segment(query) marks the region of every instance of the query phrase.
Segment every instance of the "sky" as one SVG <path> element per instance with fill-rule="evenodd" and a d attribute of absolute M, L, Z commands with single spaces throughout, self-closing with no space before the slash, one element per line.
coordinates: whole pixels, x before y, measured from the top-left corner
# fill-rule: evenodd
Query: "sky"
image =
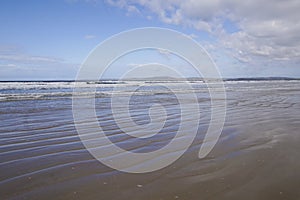
<path fill-rule="evenodd" d="M 296 0 L 267 0 L 263 1 L 255 0 L 236 1 L 232 0 L 141 0 L 49 0 L 42 1 L 35 0 L 1 0 L 0 5 L 0 80 L 74 80 L 81 65 L 93 49 L 100 43 L 115 34 L 135 28 L 150 27 L 167 28 L 181 32 L 192 38 L 204 47 L 217 66 L 222 76 L 226 78 L 233 77 L 300 77 L 300 2 Z M 193 76 L 194 72 L 188 70 L 186 62 L 181 61 L 174 55 L 167 55 L 159 51 L 132 52 L 127 58 L 122 58 L 113 64 L 114 70 L 111 70 L 106 74 L 107 78 L 114 78 L 122 68 L 144 65 L 148 63 L 156 63 L 173 65 L 188 71 L 186 76 Z"/>

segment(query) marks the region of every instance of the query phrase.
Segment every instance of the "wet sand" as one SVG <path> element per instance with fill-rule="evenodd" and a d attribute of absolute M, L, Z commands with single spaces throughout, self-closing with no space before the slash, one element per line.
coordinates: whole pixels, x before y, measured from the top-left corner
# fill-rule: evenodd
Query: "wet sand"
<path fill-rule="evenodd" d="M 42 84 L 38 83 L 13 85 L 0 84 L 0 161 L 0 199 L 114 199 L 131 199 L 156 200 L 187 199 L 191 200 L 208 199 L 267 199 L 278 200 L 282 199 L 295 200 L 300 199 L 300 153 L 300 81 L 244 81 L 234 82 L 226 82 L 227 100 L 227 114 L 225 126 L 220 139 L 212 151 L 205 159 L 198 159 L 198 152 L 209 123 L 210 115 L 210 100 L 203 83 L 193 83 L 202 110 L 198 134 L 193 144 L 181 158 L 171 165 L 161 170 L 144 174 L 127 174 L 107 167 L 94 159 L 84 147 L 79 138 L 74 125 L 72 113 L 72 83 L 60 83 Z M 152 101 L 167 102 L 164 106 L 168 108 L 168 126 L 164 129 L 164 133 L 159 136 L 148 145 L 148 150 L 153 150 L 159 148 L 172 139 L 178 127 L 178 104 L 171 94 L 154 87 L 152 82 L 145 86 L 152 89 L 141 91 L 132 108 L 138 123 L 148 123 L 148 106 Z M 109 110 L 110 88 L 109 84 L 104 85 L 98 84 L 96 104 L 99 122 L 105 129 L 112 139 L 121 146 L 136 151 L 142 151 L 145 145 L 142 140 L 136 143 L 125 136 L 114 127 L 112 117 Z M 122 83 L 116 87 L 124 88 L 119 92 L 126 96 L 126 88 L 131 86 Z M 189 92 L 180 87 L 180 82 L 173 86 L 178 88 L 178 92 Z"/>

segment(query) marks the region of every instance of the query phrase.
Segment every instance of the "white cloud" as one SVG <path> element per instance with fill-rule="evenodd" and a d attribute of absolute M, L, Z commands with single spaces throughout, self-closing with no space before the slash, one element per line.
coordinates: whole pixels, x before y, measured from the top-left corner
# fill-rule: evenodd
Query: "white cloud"
<path fill-rule="evenodd" d="M 133 14 L 131 13 L 141 14 L 138 8 L 134 6 L 130 5 L 130 7 L 129 5 L 127 9 L 128 13 L 126 14 Z"/>
<path fill-rule="evenodd" d="M 96 38 L 96 36 L 94 35 L 86 35 L 85 34 L 84 39 L 88 40 Z"/>
<path fill-rule="evenodd" d="M 8 63 L 6 64 L 0 64 L 0 67 L 3 68 L 8 68 L 8 69 L 12 68 L 19 67 L 19 66 L 15 64 Z"/>
<path fill-rule="evenodd" d="M 128 10 L 133 6 L 146 16 L 152 15 L 158 17 L 162 22 L 187 27 L 191 27 L 198 30 L 206 31 L 217 38 L 219 43 L 220 47 L 225 48 L 236 58 L 243 62 L 257 62 L 257 58 L 265 61 L 274 60 L 300 62 L 300 1 L 296 0 L 267 0 L 263 1 L 257 0 L 246 0 L 242 1 L 230 0 L 187 0 L 183 1 L 179 0 L 154 0 L 150 1 L 144 0 L 108 0 L 109 4 L 115 6 Z M 230 27 L 225 26 L 226 21 L 230 21 L 238 29 L 235 31 L 229 31 Z"/>
<path fill-rule="evenodd" d="M 5 61 L 10 61 L 21 62 L 25 63 L 23 62 L 29 63 L 27 62 L 34 63 L 42 63 L 40 62 L 47 63 L 52 63 L 61 62 L 62 60 L 60 59 L 48 57 L 39 56 L 35 56 L 23 54 L 7 54 L 1 55 L 0 53 L 0 60 Z"/>
<path fill-rule="evenodd" d="M 160 54 L 165 56 L 169 56 L 171 53 L 169 50 L 165 49 L 159 49 L 157 50 L 159 54 L 160 52 Z"/>
<path fill-rule="evenodd" d="M 140 67 L 144 65 L 145 64 L 132 63 L 127 64 L 128 67 Z"/>
<path fill-rule="evenodd" d="M 36 55 L 32 55 L 26 52 L 22 51 L 22 49 L 18 47 L 5 45 L 0 45 L 0 80 L 30 80 L 53 79 L 74 79 L 79 66 L 78 64 L 68 63 L 62 59 L 57 58 L 53 57 Z"/>
<path fill-rule="evenodd" d="M 8 63 L 25 63 L 34 64 L 57 63 L 61 63 L 64 61 L 63 60 L 58 58 L 46 56 L 31 55 L 23 51 L 22 48 L 16 46 L 4 45 L 0 45 L 0 60 L 3 64 L 3 62 Z"/>

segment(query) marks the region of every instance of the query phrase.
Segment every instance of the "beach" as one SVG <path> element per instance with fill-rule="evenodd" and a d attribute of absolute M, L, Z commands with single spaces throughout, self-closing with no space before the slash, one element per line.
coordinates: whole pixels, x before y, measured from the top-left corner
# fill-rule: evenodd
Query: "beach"
<path fill-rule="evenodd" d="M 142 174 L 133 174 L 121 172 L 103 165 L 90 154 L 82 143 L 75 128 L 72 109 L 73 82 L 0 82 L 0 195 L 1 199 L 85 199 L 110 199 L 114 200 L 123 199 L 163 200 L 180 199 L 196 200 L 203 199 L 251 199 L 263 200 L 268 199 L 277 200 L 284 199 L 295 200 L 300 199 L 300 144 L 300 81 L 292 80 L 268 80 L 263 81 L 231 80 L 225 82 L 227 111 L 225 123 L 221 136 L 212 151 L 203 160 L 197 157 L 210 121 L 210 97 L 205 83 L 201 81 L 191 81 L 192 90 L 186 90 L 180 81 L 153 82 L 152 81 L 134 81 L 108 82 L 80 82 L 79 87 L 96 87 L 96 113 L 100 125 L 114 143 L 125 149 L 137 152 L 147 152 L 161 148 L 174 138 L 180 122 L 180 107 L 173 93 L 160 85 L 172 87 L 176 93 L 185 94 L 193 92 L 197 95 L 201 116 L 197 135 L 190 147 L 176 162 L 160 170 Z M 118 95 L 127 95 L 130 88 L 143 85 L 132 100 L 131 110 L 136 123 L 149 123 L 149 108 L 153 103 L 159 103 L 166 107 L 168 119 L 162 131 L 150 141 L 136 140 L 129 138 L 114 126 L 114 120 L 109 106 L 113 87 Z M 190 103 L 186 98 L 186 104 Z"/>

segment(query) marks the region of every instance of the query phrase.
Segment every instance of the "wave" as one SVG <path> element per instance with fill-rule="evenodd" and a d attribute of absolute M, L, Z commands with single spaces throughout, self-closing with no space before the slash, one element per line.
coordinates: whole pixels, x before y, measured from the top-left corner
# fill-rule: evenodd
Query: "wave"
<path fill-rule="evenodd" d="M 188 82 L 190 87 L 186 87 L 186 82 L 178 81 L 168 81 L 164 82 L 160 81 L 128 81 L 124 82 L 109 82 L 105 83 L 99 82 L 28 82 L 0 82 L 0 102 L 6 101 L 50 99 L 61 98 L 70 98 L 74 95 L 79 96 L 91 95 L 91 88 L 95 88 L 95 97 L 99 98 L 104 97 L 110 97 L 112 94 L 117 95 L 129 95 L 133 90 L 135 95 L 167 95 L 173 93 L 186 93 L 193 92 L 199 94 L 207 93 L 207 84 L 215 84 L 213 83 L 205 83 L 196 81 Z M 229 81 L 225 82 L 225 87 L 227 92 L 245 92 L 250 91 L 263 92 L 267 90 L 269 92 L 296 92 L 300 90 L 299 81 L 283 81 L 254 81 L 250 82 L 244 81 Z M 76 93 L 72 90 L 76 87 L 78 89 Z"/>

